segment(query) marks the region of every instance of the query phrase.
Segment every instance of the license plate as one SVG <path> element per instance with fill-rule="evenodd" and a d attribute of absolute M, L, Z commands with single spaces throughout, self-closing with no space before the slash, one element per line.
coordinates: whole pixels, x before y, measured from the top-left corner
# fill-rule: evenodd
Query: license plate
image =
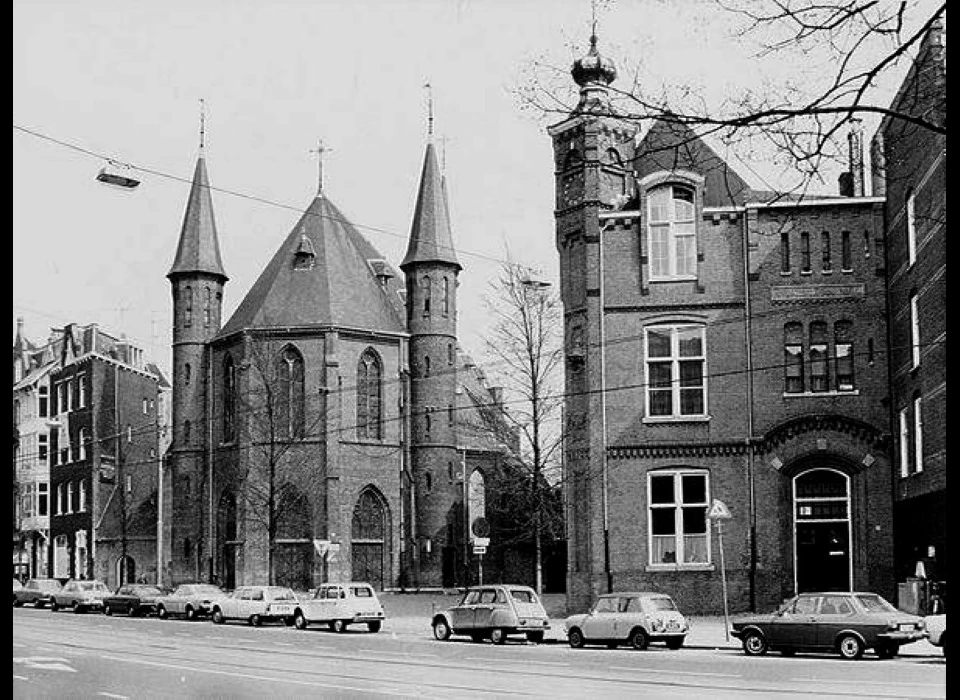
<path fill-rule="evenodd" d="M 674 621 L 669 621 L 667 625 L 668 630 L 669 629 L 679 629 L 680 626 L 678 622 Z"/>
<path fill-rule="evenodd" d="M 282 604 L 284 605 L 273 605 L 270 609 L 271 613 L 281 615 L 293 615 L 293 605 Z"/>
<path fill-rule="evenodd" d="M 912 631 L 915 629 L 915 625 L 911 623 L 901 623 L 899 626 L 900 631 Z"/>

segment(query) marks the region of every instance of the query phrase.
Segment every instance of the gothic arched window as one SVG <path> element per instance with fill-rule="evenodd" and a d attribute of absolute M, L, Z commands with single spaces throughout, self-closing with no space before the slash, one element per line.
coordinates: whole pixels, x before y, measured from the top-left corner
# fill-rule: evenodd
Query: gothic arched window
<path fill-rule="evenodd" d="M 281 437 L 302 438 L 304 430 L 304 363 L 301 355 L 293 346 L 287 346 L 281 353 L 277 360 L 277 402 L 278 432 Z"/>
<path fill-rule="evenodd" d="M 445 317 L 449 315 L 450 305 L 450 282 L 447 277 L 443 277 L 442 282 L 442 287 L 441 310 L 443 316 Z"/>
<path fill-rule="evenodd" d="M 425 317 L 430 315 L 431 311 L 431 280 L 429 276 L 424 276 L 421 281 L 421 285 L 423 304 L 423 314 Z"/>
<path fill-rule="evenodd" d="M 185 315 L 184 326 L 189 328 L 192 324 L 193 308 L 193 300 L 192 287 L 186 285 L 184 292 L 184 309 Z"/>
<path fill-rule="evenodd" d="M 358 439 L 382 440 L 382 370 L 380 361 L 376 353 L 371 349 L 367 349 L 360 357 L 357 370 L 357 429 Z"/>

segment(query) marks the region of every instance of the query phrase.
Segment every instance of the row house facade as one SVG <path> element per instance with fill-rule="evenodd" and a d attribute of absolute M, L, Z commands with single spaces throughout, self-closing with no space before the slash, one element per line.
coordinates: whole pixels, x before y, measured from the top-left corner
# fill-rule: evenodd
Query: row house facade
<path fill-rule="evenodd" d="M 14 551 L 14 563 L 25 559 L 29 565 L 19 573 L 23 576 L 50 576 L 56 578 L 97 578 L 112 586 L 139 579 L 157 582 L 157 524 L 160 471 L 159 442 L 163 424 L 163 393 L 168 386 L 159 368 L 146 360 L 142 350 L 125 338 L 112 337 L 94 324 L 83 326 L 72 324 L 54 331 L 46 347 L 14 354 L 15 373 L 24 377 L 14 384 L 14 409 L 22 415 L 18 456 L 14 459 L 19 493 L 22 552 Z M 21 324 L 14 348 L 34 347 L 23 337 Z"/>

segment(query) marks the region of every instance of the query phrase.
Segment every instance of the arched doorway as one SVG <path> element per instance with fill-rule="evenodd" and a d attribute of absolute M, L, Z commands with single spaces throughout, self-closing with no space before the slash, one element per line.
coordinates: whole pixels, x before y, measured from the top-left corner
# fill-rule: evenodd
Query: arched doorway
<path fill-rule="evenodd" d="M 372 488 L 367 488 L 360 495 L 353 512 L 351 535 L 352 567 L 352 579 L 360 581 L 366 581 L 379 590 L 384 588 L 386 573 L 387 549 L 385 536 L 388 531 L 386 520 L 386 508 L 380 495 Z"/>
<path fill-rule="evenodd" d="M 295 590 L 306 591 L 311 589 L 313 556 L 312 542 L 313 524 L 312 511 L 309 500 L 300 490 L 288 483 L 281 488 L 277 503 L 276 537 L 274 555 L 274 584 L 291 587 Z"/>
<path fill-rule="evenodd" d="M 850 518 L 850 481 L 847 475 L 835 469 L 825 468 L 813 468 L 798 474 L 793 480 L 793 498 L 796 592 L 851 590 L 852 584 Z"/>

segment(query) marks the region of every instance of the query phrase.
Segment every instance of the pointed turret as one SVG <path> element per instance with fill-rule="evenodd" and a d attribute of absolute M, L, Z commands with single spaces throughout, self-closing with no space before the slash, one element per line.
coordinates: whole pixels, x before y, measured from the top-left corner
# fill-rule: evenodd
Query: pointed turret
<path fill-rule="evenodd" d="M 458 271 L 462 268 L 457 259 L 453 245 L 445 192 L 433 142 L 428 142 L 426 149 L 420 181 L 420 186 L 413 219 L 407 252 L 400 266 L 405 272 L 409 266 L 418 263 L 444 263 L 455 266 Z"/>
<path fill-rule="evenodd" d="M 228 278 L 224 271 L 220 251 L 204 155 L 201 149 L 195 169 L 184 217 L 176 257 L 167 277 L 171 279 L 174 275 L 183 274 L 203 273 L 220 277 L 224 283 Z"/>

